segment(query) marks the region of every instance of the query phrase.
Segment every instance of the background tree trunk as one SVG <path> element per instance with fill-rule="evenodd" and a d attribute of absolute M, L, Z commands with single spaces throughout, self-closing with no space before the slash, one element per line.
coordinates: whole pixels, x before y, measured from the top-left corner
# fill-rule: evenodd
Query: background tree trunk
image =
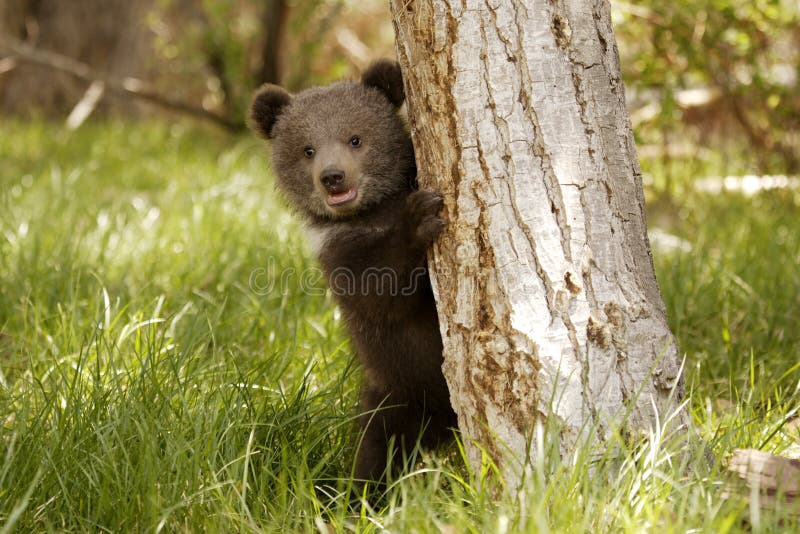
<path fill-rule="evenodd" d="M 471 440 L 486 448 L 513 484 L 520 472 L 502 451 L 524 460 L 535 421 L 555 417 L 562 428 L 561 451 L 570 451 L 594 429 L 602 441 L 624 417 L 624 433 L 652 426 L 657 408 L 663 420 L 671 399 L 683 396 L 679 352 L 669 328 L 655 276 L 646 229 L 642 181 L 625 102 L 608 3 L 603 0 L 511 0 L 507 1 L 391 0 L 421 183 L 444 193 L 449 226 L 433 251 L 432 271 L 444 341 L 445 373 L 473 467 L 480 463 L 480 453 Z"/>
<path fill-rule="evenodd" d="M 262 13 L 263 41 L 260 48 L 259 65 L 255 78 L 256 86 L 266 83 L 280 84 L 282 80 L 282 71 L 280 61 L 281 46 L 288 16 L 288 8 L 286 0 L 266 0 Z"/>
<path fill-rule="evenodd" d="M 62 0 L 0 0 L 0 33 L 23 41 L 42 50 L 55 52 L 86 64 L 98 71 L 114 77 L 140 76 L 143 68 L 143 58 L 147 57 L 149 48 L 147 31 L 143 27 L 143 15 L 151 0 L 83 0 L 79 2 L 66 2 Z M 87 90 L 87 83 L 68 74 L 28 63 L 18 66 L 0 77 L 0 112 L 22 114 L 34 110 L 59 115 L 73 107 Z M 109 99 L 104 105 L 128 107 L 126 100 L 116 101 Z"/>

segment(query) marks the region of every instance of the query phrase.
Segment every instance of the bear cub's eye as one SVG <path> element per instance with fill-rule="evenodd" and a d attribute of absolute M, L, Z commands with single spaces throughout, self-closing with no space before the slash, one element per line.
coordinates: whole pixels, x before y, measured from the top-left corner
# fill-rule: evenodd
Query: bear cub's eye
<path fill-rule="evenodd" d="M 315 151 L 313 147 L 307 145 L 304 149 L 304 154 L 307 158 L 311 158 L 315 155 Z"/>
<path fill-rule="evenodd" d="M 353 135 L 350 140 L 350 144 L 352 147 L 357 148 L 361 146 L 362 142 L 359 136 Z"/>

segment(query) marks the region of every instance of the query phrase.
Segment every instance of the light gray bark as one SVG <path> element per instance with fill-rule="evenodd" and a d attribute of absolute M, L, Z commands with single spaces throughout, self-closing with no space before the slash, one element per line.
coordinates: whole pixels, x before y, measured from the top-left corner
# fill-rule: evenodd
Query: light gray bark
<path fill-rule="evenodd" d="M 662 420 L 671 400 L 683 395 L 678 348 L 668 327 L 647 240 L 641 172 L 636 156 L 607 1 L 586 0 L 391 0 L 398 52 L 405 79 L 409 113 L 421 183 L 444 194 L 449 225 L 435 247 L 432 266 L 445 352 L 444 370 L 471 461 L 475 467 L 481 456 L 472 439 L 489 451 L 513 482 L 519 472 L 503 451 L 523 460 L 535 421 L 555 417 L 562 428 L 560 445 L 565 454 L 585 439 L 591 427 L 602 441 L 626 414 L 623 431 L 634 433 L 653 425 L 658 411 Z"/>

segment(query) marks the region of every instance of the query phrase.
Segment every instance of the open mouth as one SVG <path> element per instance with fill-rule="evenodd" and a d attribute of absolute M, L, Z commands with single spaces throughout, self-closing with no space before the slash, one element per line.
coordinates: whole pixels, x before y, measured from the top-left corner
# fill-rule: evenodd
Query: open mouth
<path fill-rule="evenodd" d="M 337 206 L 345 204 L 352 201 L 357 197 L 358 191 L 357 187 L 353 187 L 353 188 L 340 193 L 329 193 L 327 196 L 327 202 L 329 206 Z"/>

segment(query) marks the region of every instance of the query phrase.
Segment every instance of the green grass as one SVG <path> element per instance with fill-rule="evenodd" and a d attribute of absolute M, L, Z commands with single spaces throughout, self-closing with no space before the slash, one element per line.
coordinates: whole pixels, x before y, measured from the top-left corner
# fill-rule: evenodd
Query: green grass
<path fill-rule="evenodd" d="M 660 435 L 637 448 L 611 449 L 599 459 L 585 451 L 572 458 L 560 458 L 546 432 L 533 443 L 541 450 L 519 493 L 501 495 L 495 479 L 471 479 L 458 448 L 438 454 L 422 453 L 414 469 L 393 484 L 379 506 L 360 506 L 349 480 L 355 438 L 352 434 L 359 377 L 331 298 L 301 289 L 295 277 L 269 291 L 256 291 L 271 272 L 299 272 L 314 266 L 297 223 L 276 201 L 261 142 L 174 125 L 117 122 L 88 124 L 75 133 L 47 123 L 5 121 L 0 126 L 0 525 L 0 533 L 12 531 L 268 531 L 516 532 L 783 531 L 799 525 L 766 511 L 756 524 L 747 523 L 747 503 L 722 499 L 723 468 L 705 463 L 701 446 L 682 455 L 680 444 Z M 691 252 L 656 252 L 657 271 L 674 330 L 687 356 L 689 405 L 697 431 L 719 458 L 741 446 L 797 454 L 800 435 L 785 425 L 798 411 L 800 275 L 799 193 L 785 191 L 749 198 L 685 193 L 678 201 L 655 198 L 650 220 L 692 243 Z"/>

